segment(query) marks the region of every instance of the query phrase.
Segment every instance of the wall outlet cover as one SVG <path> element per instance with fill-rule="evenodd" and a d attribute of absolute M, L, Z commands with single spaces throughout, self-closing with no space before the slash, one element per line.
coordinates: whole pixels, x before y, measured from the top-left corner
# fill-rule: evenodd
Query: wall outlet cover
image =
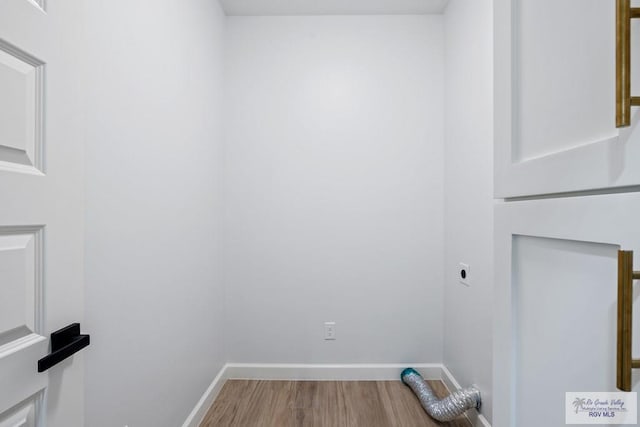
<path fill-rule="evenodd" d="M 336 326 L 335 322 L 325 322 L 324 325 L 325 332 L 324 337 L 325 340 L 336 340 Z"/>

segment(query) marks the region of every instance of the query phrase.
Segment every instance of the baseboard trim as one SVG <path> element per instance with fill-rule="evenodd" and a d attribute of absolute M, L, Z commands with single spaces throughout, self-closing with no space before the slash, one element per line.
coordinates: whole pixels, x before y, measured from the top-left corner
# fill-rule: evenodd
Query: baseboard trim
<path fill-rule="evenodd" d="M 402 370 L 409 366 L 417 370 L 427 379 L 441 379 L 442 365 L 438 364 L 318 364 L 227 364 L 226 367 L 228 379 L 253 379 L 276 380 L 311 380 L 318 381 L 333 380 L 337 381 L 364 380 L 376 380 L 380 381 L 391 380 L 399 380 Z"/>
<path fill-rule="evenodd" d="M 406 364 L 262 364 L 228 363 L 220 371 L 194 408 L 182 427 L 198 427 L 225 383 L 227 379 L 278 380 L 306 380 L 323 381 L 327 380 L 344 381 L 357 380 L 386 381 L 399 380 L 401 371 L 409 366 L 415 369 L 427 380 L 442 380 L 449 390 L 456 390 L 461 388 L 449 370 L 442 364 L 428 364 L 424 363 Z M 480 414 L 476 411 L 468 411 L 467 416 L 473 427 L 491 427 L 490 423 Z"/>
<path fill-rule="evenodd" d="M 227 365 L 224 365 L 200 399 L 185 421 L 182 427 L 198 427 L 204 418 L 207 412 L 217 397 L 228 378 L 226 372 Z"/>
<path fill-rule="evenodd" d="M 473 427 L 491 427 L 491 425 L 485 417 L 476 410 L 468 410 L 465 415 L 468 419 Z M 458 390 L 462 388 L 452 374 L 446 367 L 447 366 L 442 365 L 442 377 L 441 379 L 446 386 L 450 390 Z"/>

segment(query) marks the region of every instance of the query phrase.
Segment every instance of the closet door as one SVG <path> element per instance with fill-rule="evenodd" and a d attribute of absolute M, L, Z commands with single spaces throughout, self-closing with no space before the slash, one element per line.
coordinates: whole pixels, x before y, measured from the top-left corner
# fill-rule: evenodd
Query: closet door
<path fill-rule="evenodd" d="M 565 425 L 565 392 L 618 392 L 618 264 L 619 250 L 635 251 L 635 270 L 640 270 L 640 227 L 637 222 L 640 209 L 640 193 L 629 193 L 500 203 L 495 208 L 495 246 L 496 272 L 494 318 L 494 427 L 559 427 Z M 633 356 L 640 359 L 640 283 L 636 282 L 633 330 Z M 640 371 L 633 372 L 630 389 L 640 392 Z"/>
<path fill-rule="evenodd" d="M 631 127 L 616 129 L 616 0 L 495 0 L 495 7 L 495 193 L 497 198 L 506 198 L 640 185 L 640 130 L 637 125 L 639 119 L 637 107 L 632 108 Z M 631 94 L 640 96 L 640 22 L 633 21 L 632 26 L 631 58 Z"/>
<path fill-rule="evenodd" d="M 72 323 L 81 322 L 84 311 L 83 256 L 83 111 L 80 81 L 84 78 L 83 45 L 82 1 L 68 0 L 0 0 L 0 427 L 84 427 L 84 366 L 82 353 L 71 354 L 80 346 L 73 327 L 51 339 L 52 333 Z M 48 369 L 43 362 L 59 361 Z"/>

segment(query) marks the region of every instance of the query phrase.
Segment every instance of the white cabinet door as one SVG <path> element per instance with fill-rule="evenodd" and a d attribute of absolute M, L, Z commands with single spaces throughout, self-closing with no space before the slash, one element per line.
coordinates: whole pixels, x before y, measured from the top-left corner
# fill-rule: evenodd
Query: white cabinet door
<path fill-rule="evenodd" d="M 629 193 L 501 203 L 496 206 L 495 227 L 495 256 L 496 262 L 494 346 L 494 427 L 559 427 L 565 425 L 565 392 L 616 392 L 618 250 L 635 250 L 635 268 L 640 271 L 640 227 L 638 223 L 640 208 L 640 193 Z M 634 357 L 640 358 L 640 302 L 636 301 L 634 309 Z M 633 391 L 640 391 L 640 371 L 633 374 Z M 637 282 L 636 296 L 640 287 Z"/>
<path fill-rule="evenodd" d="M 82 39 L 80 2 L 69 0 L 1 0 L 0 5 L 0 426 L 41 426 L 54 427 L 83 427 L 83 370 L 81 353 L 42 373 L 37 373 L 37 361 L 49 353 L 49 333 L 81 319 L 83 311 L 82 232 L 83 223 L 82 202 L 82 122 L 78 82 L 82 75 L 78 45 Z"/>
<path fill-rule="evenodd" d="M 632 108 L 632 127 L 617 129 L 615 125 L 615 100 L 616 4 L 614 0 L 495 0 L 495 193 L 498 198 L 505 198 L 633 186 L 640 186 L 640 135 L 638 109 Z M 632 95 L 640 95 L 640 21 L 632 24 Z"/>

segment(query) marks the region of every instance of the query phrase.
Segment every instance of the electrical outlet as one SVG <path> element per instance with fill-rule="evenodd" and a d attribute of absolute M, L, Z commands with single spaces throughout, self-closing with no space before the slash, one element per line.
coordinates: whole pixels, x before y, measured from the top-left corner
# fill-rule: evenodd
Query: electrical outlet
<path fill-rule="evenodd" d="M 459 267 L 458 272 L 459 282 L 467 286 L 470 286 L 470 266 L 467 264 L 463 263 L 459 263 Z"/>
<path fill-rule="evenodd" d="M 335 322 L 325 322 L 324 325 L 325 330 L 323 331 L 325 332 L 324 339 L 327 340 L 336 340 L 336 326 Z"/>

